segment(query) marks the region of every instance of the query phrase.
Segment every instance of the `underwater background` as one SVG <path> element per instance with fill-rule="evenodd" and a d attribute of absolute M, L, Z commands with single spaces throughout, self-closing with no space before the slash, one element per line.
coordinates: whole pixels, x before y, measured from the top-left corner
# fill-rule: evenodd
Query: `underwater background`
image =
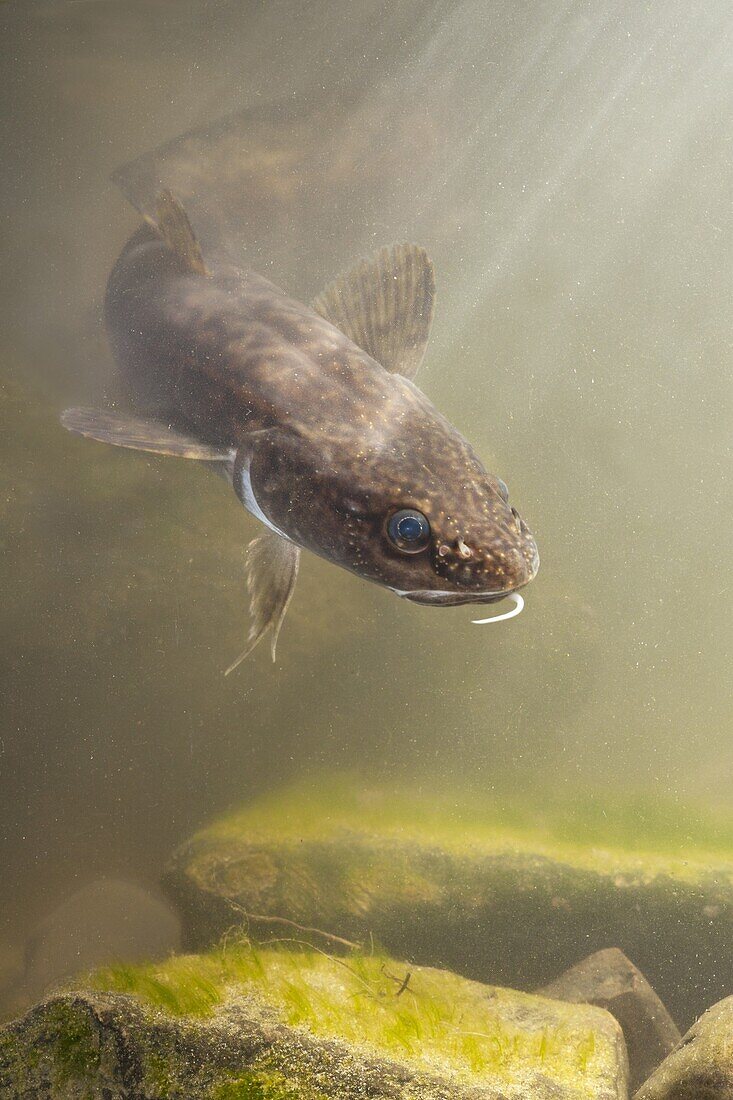
<path fill-rule="evenodd" d="M 0 966 L 12 971 L 29 929 L 83 883 L 110 875 L 155 888 L 170 852 L 205 821 L 283 782 L 328 768 L 421 792 L 427 805 L 444 788 L 541 819 L 549 803 L 571 833 L 633 846 L 637 836 L 684 857 L 687 846 L 733 850 L 731 643 L 731 281 L 730 91 L 733 79 L 733 20 L 727 3 L 546 2 L 242 3 L 175 0 L 0 3 L 0 235 L 0 486 L 2 721 L 0 728 Z M 100 316 L 106 276 L 140 217 L 109 178 L 115 169 L 190 130 L 211 135 L 217 150 L 196 178 L 192 220 L 212 218 L 251 266 L 305 301 L 356 259 L 398 239 L 418 242 L 434 259 L 438 290 L 436 320 L 419 384 L 506 483 L 537 538 L 543 564 L 519 620 L 477 629 L 467 609 L 422 609 L 307 556 L 273 664 L 264 646 L 226 680 L 221 674 L 242 646 L 248 623 L 243 549 L 258 530 L 222 482 L 202 470 L 75 440 L 57 424 L 65 404 L 93 404 L 113 391 L 113 367 Z M 252 192 L 240 193 L 222 168 L 246 148 L 254 158 Z"/>

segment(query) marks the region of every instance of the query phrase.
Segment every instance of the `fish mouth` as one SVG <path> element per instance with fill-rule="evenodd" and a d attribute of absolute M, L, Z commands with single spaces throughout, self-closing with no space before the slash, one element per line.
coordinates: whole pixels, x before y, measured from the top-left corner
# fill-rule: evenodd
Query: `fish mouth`
<path fill-rule="evenodd" d="M 483 604 L 494 603 L 511 595 L 515 590 L 511 588 L 496 592 L 472 593 L 462 593 L 433 590 L 396 591 L 398 595 L 416 603 L 433 606 L 456 606 L 468 604 Z"/>
<path fill-rule="evenodd" d="M 405 590 L 394 588 L 390 589 L 401 597 L 421 605 L 449 607 L 470 604 L 491 604 L 512 597 L 515 603 L 524 602 L 518 595 L 519 590 L 525 587 L 535 578 L 539 569 L 539 553 L 533 543 L 533 553 L 527 569 L 516 574 L 512 586 L 503 589 L 479 592 L 466 590 L 462 591 L 432 590 Z"/>

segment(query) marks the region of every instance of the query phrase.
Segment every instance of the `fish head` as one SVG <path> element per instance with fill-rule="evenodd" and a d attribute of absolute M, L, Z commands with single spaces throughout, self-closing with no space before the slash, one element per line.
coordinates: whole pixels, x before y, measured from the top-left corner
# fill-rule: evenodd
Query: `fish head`
<path fill-rule="evenodd" d="M 367 561 L 371 577 L 412 602 L 433 606 L 495 602 L 521 589 L 537 575 L 540 559 L 532 532 L 514 505 L 504 480 L 488 471 L 468 442 L 412 383 L 398 379 L 400 398 L 371 439 L 371 447 L 361 447 L 362 461 L 352 465 L 340 499 L 352 502 L 358 489 L 359 506 L 352 510 L 362 517 L 361 557 Z"/>
<path fill-rule="evenodd" d="M 251 465 L 251 485 L 263 518 L 279 533 L 322 557 L 415 602 L 433 606 L 494 602 L 527 585 L 537 573 L 539 560 L 534 536 L 511 502 L 504 481 L 487 472 L 465 440 L 440 417 L 434 422 L 422 418 L 415 433 L 401 432 L 366 441 L 332 433 L 328 441 L 280 439 L 261 460 Z"/>
<path fill-rule="evenodd" d="M 428 489 L 423 482 L 394 502 L 383 501 L 384 517 L 381 535 L 381 547 L 385 565 L 384 574 L 397 582 L 388 586 L 409 601 L 432 606 L 452 606 L 469 603 L 493 603 L 524 587 L 535 577 L 539 566 L 539 557 L 535 540 L 528 526 L 510 502 L 507 487 L 501 479 L 478 468 L 468 471 L 464 467 L 463 476 L 455 476 L 440 483 L 432 477 Z"/>

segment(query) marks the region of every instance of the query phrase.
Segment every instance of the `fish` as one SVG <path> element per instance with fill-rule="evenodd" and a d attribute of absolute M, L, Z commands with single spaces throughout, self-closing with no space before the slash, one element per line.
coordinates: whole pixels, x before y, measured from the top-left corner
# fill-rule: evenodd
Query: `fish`
<path fill-rule="evenodd" d="M 518 614 L 523 604 L 519 591 L 536 576 L 540 562 L 534 536 L 510 500 L 505 482 L 487 470 L 471 446 L 414 382 L 428 345 L 435 300 L 435 269 L 424 247 L 408 243 L 391 244 L 341 274 L 309 304 L 298 301 L 222 249 L 205 256 L 182 203 L 169 189 L 159 192 L 154 215 L 146 215 L 116 261 L 108 280 L 104 313 L 110 346 L 130 397 L 130 410 L 69 408 L 60 421 L 71 432 L 112 445 L 207 464 L 225 476 L 241 504 L 263 527 L 245 552 L 251 621 L 245 649 L 226 671 L 236 668 L 269 631 L 272 658 L 296 582 L 303 549 L 415 603 L 431 607 L 489 604 L 510 597 L 515 608 L 496 620 Z"/>

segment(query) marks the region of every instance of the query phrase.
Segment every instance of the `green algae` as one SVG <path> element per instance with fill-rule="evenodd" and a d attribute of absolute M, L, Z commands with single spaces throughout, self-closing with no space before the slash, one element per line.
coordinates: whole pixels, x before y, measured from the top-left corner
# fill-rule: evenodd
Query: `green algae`
<path fill-rule="evenodd" d="M 626 1056 L 619 1027 L 609 1014 L 597 1008 L 562 1003 L 472 982 L 447 972 L 405 965 L 382 955 L 358 953 L 337 957 L 283 942 L 263 949 L 240 939 L 202 956 L 175 957 L 156 966 L 106 968 L 92 975 L 84 988 L 55 996 L 0 1032 L 0 1095 L 44 1095 L 81 1100 L 103 1095 L 153 1097 L 157 1100 L 362 1100 L 367 1096 L 402 1097 L 406 1100 L 465 1100 L 479 1095 L 489 1100 L 517 1100 L 530 1094 L 540 1100 L 625 1100 Z"/>
<path fill-rule="evenodd" d="M 204 955 L 175 957 L 162 964 L 140 967 L 111 967 L 97 972 L 91 981 L 96 990 L 133 995 L 151 1007 L 172 1015 L 209 1017 L 233 998 L 254 997 L 290 1027 L 303 1029 L 318 1039 L 338 1039 L 352 1048 L 370 1049 L 372 1055 L 403 1061 L 426 1073 L 447 1073 L 458 1079 L 477 1082 L 491 1076 L 511 1080 L 517 1073 L 543 1072 L 560 1081 L 596 1073 L 608 1050 L 599 1046 L 592 1021 L 569 1006 L 554 1005 L 541 1026 L 523 1027 L 522 1014 L 549 1002 L 512 991 L 481 986 L 449 973 L 420 968 L 411 968 L 380 955 L 354 954 L 339 959 L 317 951 L 277 948 L 259 949 L 240 941 Z M 242 1087 L 256 1089 L 261 1083 L 247 1083 Z"/>
<path fill-rule="evenodd" d="M 297 782 L 268 795 L 210 825 L 197 836 L 208 841 L 266 837 L 270 839 L 313 839 L 340 833 L 377 833 L 381 836 L 440 843 L 464 850 L 477 846 L 535 852 L 561 858 L 590 870 L 603 869 L 611 862 L 651 873 L 673 874 L 683 880 L 691 880 L 700 866 L 725 863 L 729 881 L 733 882 L 733 819 L 698 807 L 681 805 L 671 799 L 646 795 L 579 797 L 571 801 L 551 798 L 545 790 L 535 798 L 510 799 L 499 794 L 492 798 L 465 791 L 439 793 L 388 785 L 374 790 L 351 776 L 338 774 Z"/>
<path fill-rule="evenodd" d="M 156 1100 L 168 1100 L 176 1086 L 176 1075 L 173 1071 L 168 1059 L 156 1052 L 151 1051 L 146 1053 L 143 1060 L 144 1074 L 146 1080 L 155 1090 Z"/>
<path fill-rule="evenodd" d="M 89 1080 L 99 1068 L 99 1048 L 89 1019 L 77 1011 L 69 1010 L 65 1005 L 57 1004 L 49 1010 L 48 1026 L 54 1034 L 54 1045 L 58 1066 L 57 1082 L 60 1087 L 72 1080 Z"/>
<path fill-rule="evenodd" d="M 210 1095 L 210 1100 L 327 1100 L 324 1094 L 313 1090 L 299 1083 L 294 1085 L 279 1072 L 252 1071 L 214 1086 Z"/>
<path fill-rule="evenodd" d="M 40 1078 L 50 1083 L 53 1096 L 72 1095 L 79 1100 L 94 1096 L 94 1081 L 99 1071 L 101 1060 L 99 1043 L 90 1014 L 82 1004 L 58 999 L 41 1010 L 33 1010 L 30 1015 L 34 1020 L 32 1039 L 28 1039 L 13 1024 L 0 1029 L 0 1094 L 11 1095 L 1 1091 L 10 1072 L 16 1088 L 12 1095 L 36 1095 L 32 1084 Z"/>
<path fill-rule="evenodd" d="M 131 994 L 173 1016 L 208 1016 L 222 1001 L 222 978 L 227 970 L 217 964 L 216 958 L 199 959 L 189 956 L 176 956 L 159 966 L 141 967 L 118 965 L 99 970 L 92 978 L 92 987 L 98 990 Z"/>
<path fill-rule="evenodd" d="M 349 775 L 327 775 L 292 784 L 214 822 L 181 847 L 170 862 L 164 882 L 183 915 L 185 940 L 191 948 L 206 949 L 233 926 L 255 930 L 259 938 L 287 934 L 287 920 L 298 923 L 302 936 L 321 947 L 329 944 L 315 929 L 366 945 L 376 936 L 391 954 L 451 969 L 478 980 L 530 989 L 542 986 L 575 963 L 581 954 L 616 944 L 642 969 L 683 1029 L 715 998 L 727 994 L 733 974 L 727 946 L 733 927 L 733 838 L 729 820 L 653 799 L 562 802 L 526 796 L 520 805 L 494 796 L 478 800 L 467 792 L 435 791 L 429 796 L 418 788 L 365 785 Z"/>

